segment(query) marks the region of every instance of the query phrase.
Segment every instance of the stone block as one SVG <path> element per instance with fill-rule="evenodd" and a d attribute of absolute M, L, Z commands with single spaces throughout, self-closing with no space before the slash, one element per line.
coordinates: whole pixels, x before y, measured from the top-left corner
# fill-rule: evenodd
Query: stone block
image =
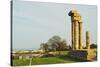
<path fill-rule="evenodd" d="M 70 57 L 81 60 L 91 61 L 96 60 L 93 58 L 96 58 L 96 54 L 95 50 L 91 49 L 87 50 L 88 49 L 84 49 L 80 50 L 71 50 L 68 54 Z"/>

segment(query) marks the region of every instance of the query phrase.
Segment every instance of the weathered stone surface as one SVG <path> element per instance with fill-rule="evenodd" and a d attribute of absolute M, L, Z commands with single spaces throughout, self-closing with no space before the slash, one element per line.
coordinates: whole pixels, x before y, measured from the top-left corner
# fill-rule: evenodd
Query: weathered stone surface
<path fill-rule="evenodd" d="M 72 50 L 69 52 L 69 56 L 76 59 L 82 60 L 86 60 L 91 61 L 95 59 L 96 57 L 96 50 L 95 49 L 91 49 L 89 50 L 86 49 L 82 50 Z"/>
<path fill-rule="evenodd" d="M 75 49 L 78 49 L 79 47 L 79 25 L 77 21 L 75 22 L 74 23 L 74 41 Z"/>
<path fill-rule="evenodd" d="M 79 49 L 82 49 L 82 22 L 80 22 L 79 25 Z"/>
<path fill-rule="evenodd" d="M 80 13 L 76 10 L 71 10 L 68 15 L 71 16 L 79 16 Z"/>
<path fill-rule="evenodd" d="M 90 49 L 90 34 L 87 30 L 86 35 L 86 48 L 89 49 Z"/>
<path fill-rule="evenodd" d="M 72 33 L 72 51 L 69 52 L 69 55 L 70 57 L 82 60 L 94 60 L 92 59 L 96 58 L 97 55 L 96 54 L 97 51 L 93 50 L 95 49 L 90 49 L 90 33 L 88 32 L 86 32 L 86 49 L 82 49 L 82 19 L 79 12 L 76 10 L 71 10 L 68 15 L 71 16 L 71 20 L 72 26 L 71 25 Z"/>
<path fill-rule="evenodd" d="M 82 26 L 81 22 L 82 22 L 80 14 L 77 10 L 73 10 L 69 12 L 69 16 L 71 16 L 72 27 L 71 25 L 72 29 L 72 49 L 81 49 L 82 47 Z"/>
<path fill-rule="evenodd" d="M 73 50 L 75 46 L 74 45 L 74 22 L 71 23 L 72 25 L 71 29 L 72 27 L 72 48 Z"/>

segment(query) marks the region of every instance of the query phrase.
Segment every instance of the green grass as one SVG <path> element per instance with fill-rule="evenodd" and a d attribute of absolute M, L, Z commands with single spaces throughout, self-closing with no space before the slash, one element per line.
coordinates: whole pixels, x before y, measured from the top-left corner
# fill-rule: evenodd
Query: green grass
<path fill-rule="evenodd" d="M 29 60 L 25 59 L 20 60 L 18 59 L 14 59 L 12 63 L 13 63 L 13 66 L 18 66 L 29 65 Z"/>
<path fill-rule="evenodd" d="M 56 56 L 57 54 L 58 56 L 52 57 L 38 58 L 34 58 L 32 59 L 32 63 L 30 64 L 34 65 L 47 64 L 51 64 L 64 63 L 68 63 L 79 62 L 81 61 L 77 60 L 67 57 L 68 51 L 67 52 L 65 51 L 61 51 L 61 56 L 58 55 L 59 53 L 60 52 L 55 52 Z M 13 59 L 12 62 L 13 66 L 22 66 L 29 65 L 30 60 L 28 59 L 20 59 L 22 60 L 17 59 Z"/>
<path fill-rule="evenodd" d="M 57 56 L 59 57 L 55 57 L 41 58 L 33 58 L 32 61 L 32 65 L 36 65 L 45 64 L 52 64 L 63 63 L 67 63 L 78 62 L 80 62 L 73 59 L 62 56 Z M 29 65 L 29 60 L 25 59 L 20 60 L 16 59 L 14 59 L 13 62 L 13 66 L 24 66 L 22 65 L 26 66 L 24 65 Z"/>
<path fill-rule="evenodd" d="M 76 62 L 76 61 L 68 58 L 60 57 L 49 57 L 47 58 L 38 58 L 32 59 L 32 65 L 36 65 L 39 64 L 37 65 L 42 64 L 52 64 L 63 63 L 67 63 Z"/>
<path fill-rule="evenodd" d="M 48 54 L 59 55 L 59 52 L 60 52 L 60 55 L 67 55 L 69 51 L 54 51 L 56 52 L 48 52 L 50 53 Z"/>

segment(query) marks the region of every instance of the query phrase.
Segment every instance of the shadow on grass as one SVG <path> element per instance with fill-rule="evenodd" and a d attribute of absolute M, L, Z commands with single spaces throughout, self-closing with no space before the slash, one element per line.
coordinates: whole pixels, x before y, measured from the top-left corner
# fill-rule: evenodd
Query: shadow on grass
<path fill-rule="evenodd" d="M 74 58 L 70 57 L 66 55 L 62 55 L 58 57 L 59 59 L 71 61 L 80 62 L 89 62 L 85 60 L 81 60 Z"/>

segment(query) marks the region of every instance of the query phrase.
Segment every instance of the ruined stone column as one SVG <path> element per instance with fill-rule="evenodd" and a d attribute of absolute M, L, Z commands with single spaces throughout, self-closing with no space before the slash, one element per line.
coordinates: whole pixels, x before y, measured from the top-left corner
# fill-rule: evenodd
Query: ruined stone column
<path fill-rule="evenodd" d="M 79 24 L 77 20 L 75 20 L 74 23 L 74 41 L 75 49 L 79 49 Z"/>
<path fill-rule="evenodd" d="M 71 10 L 68 15 L 71 16 L 71 36 L 72 40 L 71 38 L 71 45 L 73 46 L 71 46 L 73 50 L 75 49 L 74 40 L 74 28 L 73 15 Z"/>
<path fill-rule="evenodd" d="M 71 16 L 71 20 L 72 24 L 71 29 L 72 27 L 72 32 L 71 30 L 72 34 L 71 36 L 72 38 L 72 49 L 78 49 L 79 47 L 79 23 L 78 22 L 79 18 L 78 20 L 79 16 L 80 16 L 78 11 L 77 10 L 73 10 L 69 12 L 69 16 Z"/>
<path fill-rule="evenodd" d="M 82 49 L 82 22 L 79 22 L 79 49 Z"/>
<path fill-rule="evenodd" d="M 86 48 L 89 49 L 90 49 L 90 34 L 87 30 L 86 35 Z"/>
<path fill-rule="evenodd" d="M 74 22 L 70 23 L 73 24 L 71 26 L 72 38 L 72 49 L 74 49 Z"/>

